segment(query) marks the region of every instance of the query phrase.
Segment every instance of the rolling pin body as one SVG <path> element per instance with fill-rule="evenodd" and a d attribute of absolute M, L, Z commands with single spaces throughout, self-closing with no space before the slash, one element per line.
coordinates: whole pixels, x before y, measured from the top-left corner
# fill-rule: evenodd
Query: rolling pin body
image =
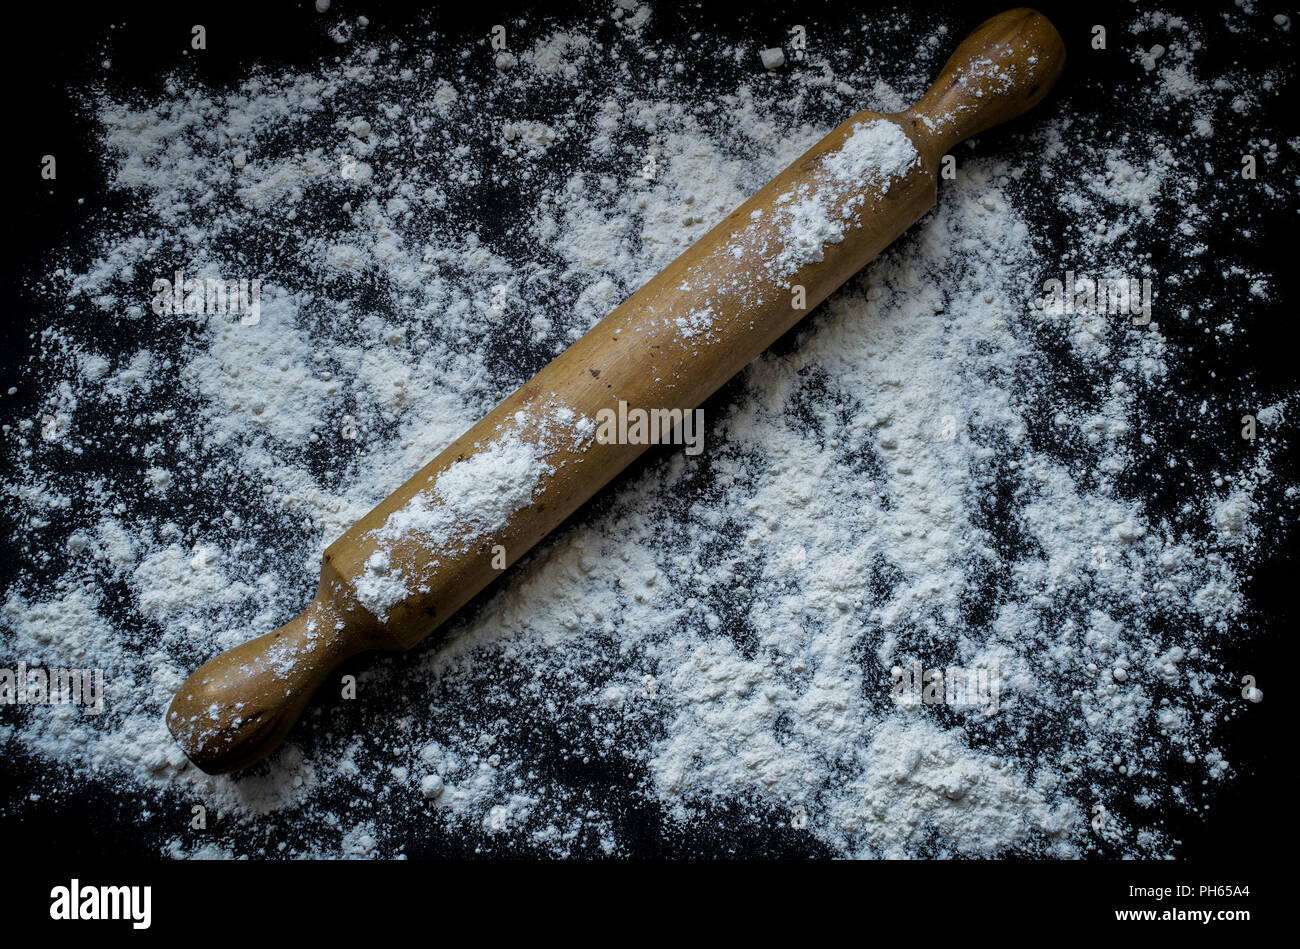
<path fill-rule="evenodd" d="M 215 774 L 255 763 L 281 742 L 322 680 L 343 660 L 362 651 L 407 649 L 420 641 L 632 462 L 648 446 L 595 438 L 591 420 L 625 407 L 688 411 L 696 407 L 920 218 L 936 201 L 936 165 L 953 144 L 1027 111 L 1048 92 L 1063 66 L 1064 48 L 1053 26 L 1039 14 L 1022 8 L 991 18 L 962 43 L 926 96 L 914 108 L 891 115 L 860 111 L 827 135 L 354 525 L 325 551 L 317 595 L 306 610 L 283 627 L 211 659 L 184 683 L 167 713 L 167 724 L 194 764 Z M 464 499 L 495 478 L 519 496 L 503 515 L 463 507 Z"/>

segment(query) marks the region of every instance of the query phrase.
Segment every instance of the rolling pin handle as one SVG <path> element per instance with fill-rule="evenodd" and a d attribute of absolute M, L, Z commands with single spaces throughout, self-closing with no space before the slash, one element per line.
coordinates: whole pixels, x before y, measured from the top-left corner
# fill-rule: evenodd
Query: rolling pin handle
<path fill-rule="evenodd" d="M 344 585 L 331 581 L 331 565 L 324 563 L 317 595 L 307 609 L 279 628 L 214 657 L 193 673 L 176 694 L 165 716 L 165 723 L 190 760 L 206 773 L 217 774 L 239 770 L 262 759 L 281 743 L 323 681 L 345 660 L 365 650 L 393 648 L 372 616 L 355 605 L 349 610 L 337 597 Z"/>
<path fill-rule="evenodd" d="M 995 15 L 976 28 L 958 47 L 924 97 L 903 114 L 911 118 L 934 163 L 959 142 L 1022 115 L 1046 96 L 1062 72 L 1066 56 L 1064 42 L 1053 24 L 1043 15 L 1030 8 L 1018 8 Z"/>

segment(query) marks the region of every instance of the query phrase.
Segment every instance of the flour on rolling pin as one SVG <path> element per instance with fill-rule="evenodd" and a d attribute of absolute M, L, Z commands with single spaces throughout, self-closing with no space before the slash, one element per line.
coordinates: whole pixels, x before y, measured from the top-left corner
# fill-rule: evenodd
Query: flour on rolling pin
<path fill-rule="evenodd" d="M 825 247 L 842 242 L 847 229 L 854 226 L 866 200 L 877 200 L 888 193 L 892 182 L 920 164 L 919 152 L 897 123 L 883 119 L 858 123 L 839 149 L 821 155 L 817 186 L 803 185 L 780 195 L 771 211 L 755 210 L 748 223 L 717 251 L 739 260 L 744 259 L 753 266 L 741 278 L 754 281 L 752 285 L 738 288 L 733 281 L 724 286 L 729 291 L 760 288 L 760 279 L 770 287 L 787 288 L 791 278 L 803 266 L 823 260 Z M 700 292 L 704 302 L 689 314 L 675 320 L 680 335 L 687 338 L 710 332 L 716 311 L 708 292 L 722 288 L 706 264 L 691 271 L 681 288 Z"/>
<path fill-rule="evenodd" d="M 859 124 L 838 151 L 827 154 L 822 161 L 822 190 L 812 192 L 808 189 L 783 195 L 777 205 L 783 246 L 761 246 L 755 249 L 771 262 L 770 269 L 777 278 L 791 275 L 804 265 L 822 260 L 825 245 L 838 243 L 844 239 L 845 228 L 851 225 L 867 195 L 881 196 L 888 193 L 892 180 L 902 176 L 920 163 L 920 156 L 910 140 L 896 123 L 884 119 Z M 748 252 L 742 245 L 736 252 Z"/>
<path fill-rule="evenodd" d="M 428 577 L 408 575 L 391 561 L 392 542 L 416 537 L 423 546 L 448 553 L 462 552 L 505 527 L 513 515 L 530 504 L 544 477 L 555 470 L 548 457 L 561 445 L 580 451 L 590 444 L 597 427 L 593 419 L 578 417 L 571 409 L 556 406 L 543 416 L 543 423 L 527 431 L 527 420 L 521 416 L 513 420 L 516 428 L 492 441 L 486 448 L 455 463 L 433 479 L 432 486 L 389 515 L 385 525 L 371 533 L 380 546 L 366 561 L 366 573 L 356 581 L 355 588 L 361 604 L 383 622 L 394 605 L 427 585 Z"/>

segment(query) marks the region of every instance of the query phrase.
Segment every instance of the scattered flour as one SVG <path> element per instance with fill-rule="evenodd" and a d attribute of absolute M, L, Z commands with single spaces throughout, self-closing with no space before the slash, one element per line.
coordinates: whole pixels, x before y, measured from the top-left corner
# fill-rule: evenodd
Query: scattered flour
<path fill-rule="evenodd" d="M 23 387 L 41 403 L 4 426 L 6 520 L 21 557 L 0 603 L 0 662 L 104 668 L 107 711 L 93 720 L 71 706 L 0 708 L 0 745 L 51 776 L 38 790 L 56 799 L 65 773 L 143 802 L 138 833 L 166 856 L 382 856 L 470 851 L 594 856 L 637 852 L 637 813 L 678 853 L 769 852 L 772 827 L 799 830 L 808 852 L 860 856 L 1166 856 L 1178 850 L 1167 820 L 1203 805 L 1206 784 L 1231 774 L 1216 724 L 1238 712 L 1218 649 L 1251 628 L 1242 582 L 1297 502 L 1272 460 L 1288 438 L 1294 395 L 1215 382 L 1216 343 L 1248 328 L 1272 281 L 1215 239 L 1241 182 L 1206 170 L 1203 137 L 1241 133 L 1275 93 L 1241 66 L 1206 85 L 1195 61 L 1223 27 L 1146 11 L 1132 21 L 1132 86 L 1100 91 L 1100 102 L 1137 101 L 1140 137 L 1073 99 L 1053 97 L 1021 128 L 958 150 L 958 179 L 941 182 L 939 207 L 710 403 L 706 454 L 659 453 L 614 485 L 425 648 L 379 660 L 359 675 L 357 715 L 327 695 L 271 761 L 240 777 L 207 777 L 188 764 L 162 725 L 162 713 L 186 674 L 213 654 L 286 622 L 310 599 L 323 547 L 812 144 L 858 109 L 890 110 L 919 98 L 966 24 L 873 11 L 859 31 L 768 75 L 750 43 L 712 43 L 724 68 L 711 80 L 684 66 L 694 49 L 644 37 L 652 10 L 635 2 L 604 22 L 516 37 L 481 77 L 456 69 L 464 43 L 441 35 L 394 41 L 338 23 L 339 60 L 310 73 L 262 73 L 214 90 L 174 76 L 154 102 L 102 88 L 84 99 L 103 132 L 106 180 L 133 210 L 86 220 L 87 262 L 72 252 L 31 282 L 41 317 Z M 549 466 L 547 442 L 520 433 L 454 464 L 379 533 L 442 542 L 452 521 L 490 534 L 527 502 Z M 857 212 L 831 195 L 909 174 L 918 157 L 897 125 L 866 121 L 825 164 L 831 188 L 785 200 L 771 279 L 784 279 L 843 236 Z M 942 705 L 895 705 L 889 670 L 915 662 L 999 669 L 1002 709 L 987 719 Z M 151 282 L 177 270 L 263 280 L 261 321 L 150 313 Z M 1155 319 L 1043 309 L 1043 281 L 1065 272 L 1154 278 Z M 380 545 L 363 585 L 379 614 L 411 588 Z M 1259 148 L 1271 180 L 1295 180 L 1295 146 Z M 1256 442 L 1238 438 L 1240 405 L 1260 406 Z M 1252 201 L 1289 209 L 1291 193 L 1261 181 Z M 186 829 L 196 799 L 216 816 L 207 835 Z M 703 308 L 677 330 L 707 335 L 716 315 Z M 1200 432 L 1219 432 L 1233 450 L 1196 451 Z M 510 193 L 510 208 L 482 207 L 485 191 Z M 558 417 L 555 438 L 591 437 Z M 1098 831 L 1096 805 L 1115 817 Z"/>

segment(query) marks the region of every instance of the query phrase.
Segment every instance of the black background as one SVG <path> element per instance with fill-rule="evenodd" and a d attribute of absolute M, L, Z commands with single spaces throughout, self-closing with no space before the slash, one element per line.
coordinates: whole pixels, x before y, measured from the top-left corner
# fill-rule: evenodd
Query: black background
<path fill-rule="evenodd" d="M 87 209 L 102 196 L 103 167 L 88 118 L 75 107 L 73 93 L 97 78 L 105 35 L 112 34 L 113 68 L 118 86 L 156 95 L 166 73 L 179 67 L 213 84 L 239 78 L 253 64 L 306 66 L 340 52 L 325 30 L 341 15 L 370 17 L 370 38 L 388 29 L 401 36 L 403 24 L 430 22 L 445 32 L 478 39 L 494 24 L 535 8 L 529 4 L 438 5 L 418 14 L 401 4 L 336 0 L 326 17 L 309 2 L 204 4 L 199 14 L 181 4 L 129 4 L 75 9 L 46 4 L 7 12 L 11 73 L 4 87 L 13 122 L 4 152 L 10 238 L 19 237 L 5 257 L 6 305 L 0 391 L 33 349 L 28 335 L 39 322 L 23 308 L 22 279 L 40 271 L 48 249 L 75 242 Z M 1275 672 L 1275 689 L 1262 676 L 1261 685 L 1271 699 L 1224 726 L 1224 745 L 1239 774 L 1218 795 L 1206 818 L 1169 815 L 1183 855 L 1238 873 L 1281 844 L 1289 802 L 1282 799 L 1280 756 L 1289 750 L 1281 739 L 1283 639 L 1296 620 L 1289 587 L 1294 560 L 1291 546 L 1277 545 L 1261 561 L 1249 587 L 1264 631 L 1252 640 L 1229 647 L 1228 664 Z M 68 792 L 57 806 L 28 802 L 17 820 L 8 805 L 24 796 L 33 762 L 9 760 L 0 765 L 0 827 L 9 853 L 58 853 L 69 876 L 77 859 L 116 856 L 155 857 L 157 852 L 115 821 L 120 802 L 104 798 L 93 784 Z M 803 2 L 798 4 L 657 6 L 648 32 L 677 37 L 699 30 L 737 37 L 784 36 L 789 22 L 807 23 L 811 31 L 831 33 L 839 22 L 860 20 L 867 5 Z M 1057 93 L 1084 102 L 1098 97 L 1083 84 L 1126 67 L 1130 51 L 1119 46 L 1100 53 L 1086 49 L 1092 23 L 1127 23 L 1136 8 L 1130 3 L 1077 5 L 1039 4 L 1066 37 L 1070 59 Z M 1265 390 L 1284 391 L 1295 382 L 1288 321 L 1296 311 L 1294 294 L 1279 285 L 1273 321 L 1256 322 L 1237 352 L 1222 354 L 1220 379 L 1247 368 L 1257 373 Z M 772 841 L 678 839 L 666 835 L 649 813 L 634 821 L 644 857 L 772 854 Z M 1259 269 L 1285 274 L 1294 212 L 1265 217 Z M 1220 34 L 1197 63 L 1209 75 L 1216 61 L 1256 60 L 1261 52 L 1248 43 L 1233 49 L 1228 34 Z M 957 19 L 972 28 L 1002 4 L 962 4 Z M 5 422 L 32 412 L 34 394 L 22 393 L 4 403 Z M 197 21 L 207 26 L 209 51 L 188 52 L 190 26 Z M 58 182 L 43 182 L 38 173 L 41 155 L 58 155 Z M 799 846 L 786 851 L 778 842 L 775 851 L 794 857 L 818 855 Z M 1284 126 L 1268 137 L 1284 140 L 1296 132 Z M 14 557 L 4 556 L 0 580 L 8 576 Z M 1283 10 L 1260 3 L 1260 18 Z M 1121 108 L 1123 103 L 1096 102 L 1097 108 Z M 604 16 L 613 2 L 591 9 Z"/>

